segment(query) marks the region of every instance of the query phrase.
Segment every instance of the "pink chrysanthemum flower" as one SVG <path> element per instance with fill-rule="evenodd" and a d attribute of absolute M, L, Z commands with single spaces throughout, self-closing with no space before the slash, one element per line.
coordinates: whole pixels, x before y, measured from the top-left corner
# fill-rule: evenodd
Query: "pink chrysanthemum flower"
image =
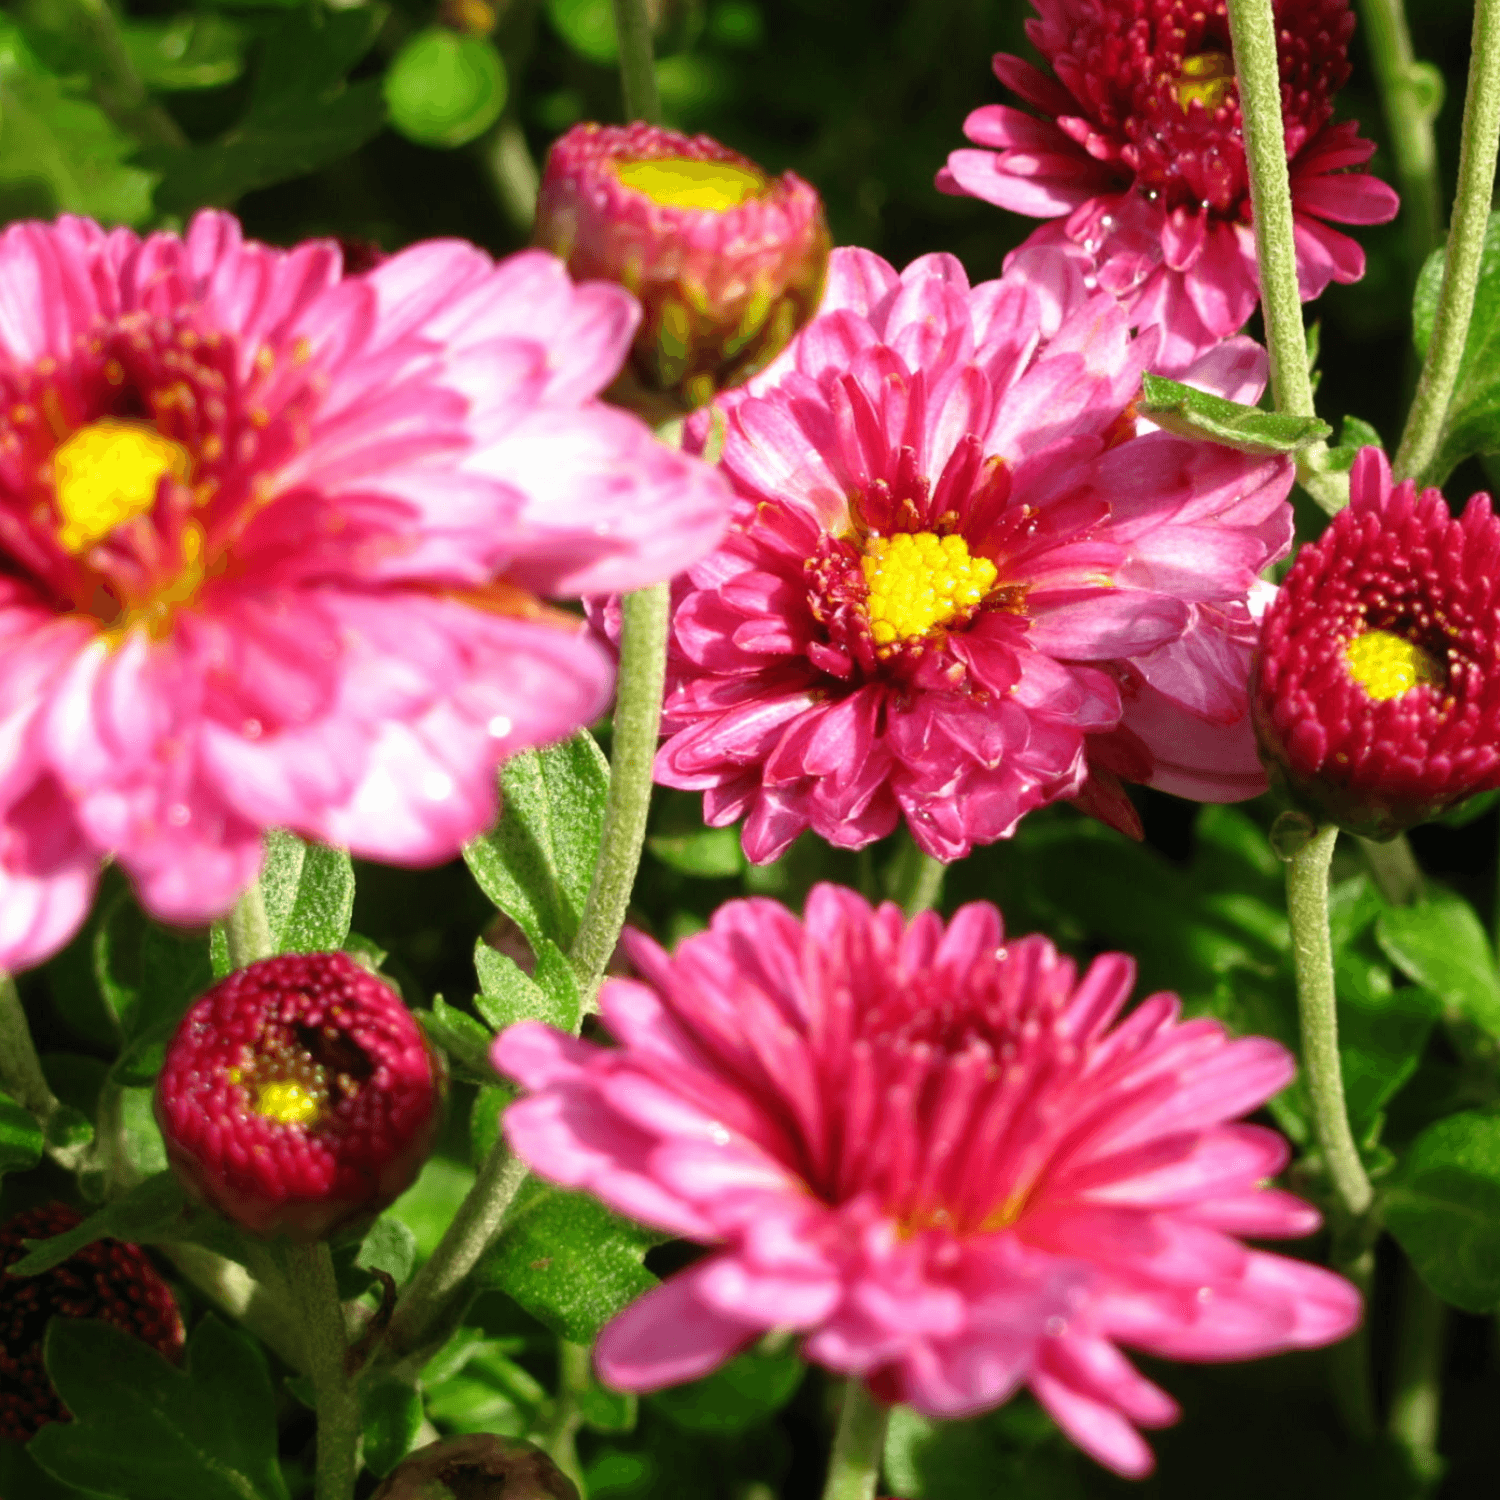
<path fill-rule="evenodd" d="M 387 984 L 341 952 L 283 955 L 256 962 L 231 974 L 190 1005 L 168 1047 L 155 1092 L 156 1115 L 173 1169 L 197 1196 L 255 1235 L 311 1241 L 377 1214 L 411 1185 L 429 1153 L 440 1122 L 445 1079 L 442 1066 L 415 1017 Z"/>
<path fill-rule="evenodd" d="M 509 1029 L 495 1045 L 495 1065 L 534 1092 L 507 1111 L 504 1128 L 519 1155 L 544 1176 L 594 1193 L 619 1211 L 716 1250 L 623 1312 L 600 1336 L 596 1359 L 607 1382 L 642 1391 L 700 1377 L 771 1328 L 800 1331 L 807 1357 L 865 1380 L 879 1396 L 943 1418 L 975 1414 L 1028 1385 L 1074 1442 L 1122 1474 L 1148 1471 L 1152 1455 L 1134 1428 L 1173 1422 L 1176 1404 L 1129 1365 L 1118 1345 L 1169 1358 L 1224 1361 L 1333 1342 L 1357 1325 L 1360 1297 L 1346 1281 L 1314 1265 L 1246 1248 L 1235 1236 L 1300 1237 L 1319 1223 L 1310 1206 L 1263 1183 L 1288 1161 L 1286 1143 L 1269 1129 L 1234 1122 L 1282 1088 L 1295 1072 L 1290 1054 L 1266 1038 L 1229 1039 L 1214 1020 L 1179 1021 L 1176 997 L 1155 994 L 1115 1025 L 1133 984 L 1134 962 L 1119 953 L 1098 958 L 1083 977 L 1040 936 L 1004 945 L 999 913 L 987 903 L 964 906 L 946 926 L 931 912 L 905 926 L 900 911 L 827 884 L 812 891 L 804 922 L 769 900 L 732 901 L 672 956 L 632 933 L 629 951 L 643 982 L 613 981 L 602 991 L 603 1020 L 621 1047 L 607 1050 L 529 1022 Z"/>
<path fill-rule="evenodd" d="M 1460 518 L 1453 518 L 1439 489 L 1417 490 L 1412 480 L 1393 487 L 1388 461 L 1378 448 L 1365 448 L 1351 471 L 1351 501 L 1316 542 L 1302 548 L 1265 620 L 1256 676 L 1254 717 L 1264 751 L 1298 798 L 1320 815 L 1365 835 L 1384 839 L 1477 793 L 1500 787 L 1500 530 L 1488 494 L 1473 495 Z"/>
<path fill-rule="evenodd" d="M 619 281 L 640 299 L 644 312 L 630 367 L 647 392 L 674 392 L 687 407 L 697 407 L 767 364 L 817 308 L 831 244 L 821 202 L 814 188 L 792 172 L 773 179 L 749 159 L 704 135 L 691 137 L 641 121 L 623 126 L 580 123 L 551 145 L 538 197 L 535 243 L 564 257 L 575 277 Z"/>
<path fill-rule="evenodd" d="M 746 817 L 742 842 L 752 861 L 775 859 L 805 827 L 846 848 L 887 835 L 903 814 L 921 847 L 943 860 L 1010 833 L 1027 810 L 1083 792 L 1093 748 L 1102 783 L 1122 768 L 1147 781 L 1185 754 L 1220 801 L 1261 790 L 1247 706 L 1246 600 L 1260 570 L 1290 545 L 1290 464 L 1138 428 L 1132 404 L 1156 336 L 1131 341 L 1119 303 L 1086 290 L 1065 257 L 1048 251 L 1017 261 L 1001 280 L 972 288 L 951 256 L 924 257 L 900 275 L 868 251 L 835 251 L 822 311 L 774 366 L 720 403 L 727 429 L 721 465 L 740 496 L 736 522 L 721 550 L 691 569 L 677 603 L 658 782 L 705 792 L 704 818 L 715 827 Z M 1089 809 L 1128 824 L 1128 799 L 1094 797 Z M 1239 392 L 1238 350 L 1227 350 L 1215 375 Z M 1229 775 L 1214 768 L 1230 736 Z M 1252 767 L 1254 785 L 1241 789 L 1240 760 Z"/>
<path fill-rule="evenodd" d="M 331 241 L 280 251 L 243 240 L 231 216 L 205 212 L 183 237 L 107 232 L 81 218 L 12 226 L 0 243 L 0 968 L 26 967 L 53 952 L 83 919 L 102 858 L 116 858 L 155 917 L 195 924 L 223 914 L 260 868 L 262 829 L 276 825 L 397 863 L 441 861 L 494 819 L 496 762 L 518 749 L 565 735 L 603 709 L 612 669 L 597 645 L 536 599 L 632 587 L 667 576 L 699 556 L 722 532 L 729 498 L 718 476 L 656 442 L 637 420 L 594 401 L 627 352 L 638 313 L 619 287 L 573 285 L 556 259 L 533 251 L 499 264 L 462 242 L 426 242 L 349 277 Z"/>
<path fill-rule="evenodd" d="M 1055 78 L 1006 53 L 993 58 L 996 76 L 1042 117 L 1004 105 L 984 106 L 967 117 L 964 133 L 982 150 L 956 150 L 938 176 L 938 188 L 1053 221 L 1034 233 L 1031 240 L 1067 246 L 1129 308 L 1135 325 L 1164 331 L 1157 369 L 1174 372 L 1246 321 L 1259 297 L 1239 104 L 1224 0 L 1031 0 L 1039 18 L 1027 22 L 1028 36 L 1054 70 Z M 1368 173 L 1346 170 L 1366 162 L 1375 149 L 1353 123 L 1331 124 L 1334 96 L 1348 77 L 1347 46 L 1355 24 L 1347 0 L 1276 0 L 1284 125 L 1294 209 L 1298 272 L 1304 301 L 1319 296 L 1331 280 L 1353 282 L 1364 274 L 1364 255 L 1358 244 L 1329 225 L 1385 223 L 1398 211 L 1392 188 Z"/>

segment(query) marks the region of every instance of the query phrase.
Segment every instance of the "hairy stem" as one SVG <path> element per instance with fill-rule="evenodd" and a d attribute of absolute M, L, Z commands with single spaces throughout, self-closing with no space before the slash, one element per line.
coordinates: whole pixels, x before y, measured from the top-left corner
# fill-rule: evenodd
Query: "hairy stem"
<path fill-rule="evenodd" d="M 582 984 L 586 1006 L 591 1003 L 621 933 L 640 861 L 652 789 L 652 768 L 658 740 L 664 686 L 669 617 L 669 586 L 663 582 L 627 595 L 623 600 L 618 687 L 613 723 L 610 778 L 601 844 L 593 879 L 570 958 Z"/>
<path fill-rule="evenodd" d="M 1241 109 L 1271 381 L 1276 410 L 1299 416 L 1315 415 L 1298 283 L 1292 207 L 1281 106 L 1280 81 L 1272 0 L 1228 0 L 1228 13 Z"/>
<path fill-rule="evenodd" d="M 262 890 L 258 880 L 246 890 L 225 920 L 225 933 L 231 967 L 237 969 L 273 955 L 274 949 Z"/>
<path fill-rule="evenodd" d="M 183 1241 L 157 1247 L 193 1286 L 251 1332 L 293 1369 L 304 1370 L 305 1349 L 300 1320 L 268 1285 L 252 1276 L 244 1267 L 195 1243 Z"/>
<path fill-rule="evenodd" d="M 578 1398 L 592 1385 L 591 1354 L 589 1346 L 559 1339 L 559 1386 L 553 1418 L 539 1441 L 553 1461 L 578 1488 L 581 1494 L 586 1492 L 575 1439 L 583 1420 Z"/>
<path fill-rule="evenodd" d="M 1328 1350 L 1332 1392 L 1347 1431 L 1360 1443 L 1372 1443 L 1379 1437 L 1371 1353 L 1369 1319 L 1368 1314 L 1357 1329 Z M 1359 1254 L 1338 1264 L 1338 1268 L 1357 1288 L 1367 1308 L 1373 1287 L 1375 1263 L 1373 1250 L 1366 1249 Z"/>
<path fill-rule="evenodd" d="M 1416 60 L 1402 0 L 1360 0 L 1360 14 L 1391 137 L 1410 250 L 1416 269 L 1439 243 L 1442 230 L 1442 208 L 1433 124 L 1442 102 L 1442 78 L 1435 68 Z"/>
<path fill-rule="evenodd" d="M 1460 368 L 1472 316 L 1493 192 L 1500 139 L 1500 32 L 1497 28 L 1499 0 L 1476 0 L 1468 90 L 1463 119 L 1457 190 L 1431 341 L 1393 469 L 1397 479 L 1425 476 L 1437 455 Z"/>
<path fill-rule="evenodd" d="M 1424 1478 L 1435 1479 L 1442 1468 L 1437 1452 L 1442 1390 L 1442 1367 L 1447 1309 L 1408 1263 L 1403 1269 L 1394 1368 L 1394 1382 L 1387 1421 L 1388 1435 L 1406 1450 L 1415 1471 Z"/>
<path fill-rule="evenodd" d="M 1392 906 L 1407 906 L 1421 900 L 1424 890 L 1424 876 L 1405 833 L 1388 841 L 1378 841 L 1359 837 L 1357 841 L 1376 886 Z"/>
<path fill-rule="evenodd" d="M 310 1245 L 286 1245 L 282 1251 L 283 1268 L 300 1316 L 306 1369 L 313 1385 L 317 1411 L 316 1500 L 352 1500 L 358 1468 L 357 1449 L 360 1430 L 358 1397 L 346 1371 L 347 1341 L 346 1326 L 328 1245 L 321 1242 Z"/>
<path fill-rule="evenodd" d="M 881 1466 L 890 1408 L 873 1396 L 860 1378 L 852 1377 L 847 1382 L 822 1500 L 872 1500 L 876 1493 Z"/>
<path fill-rule="evenodd" d="M 908 919 L 935 906 L 939 901 L 947 868 L 946 864 L 921 850 L 907 829 L 903 829 L 897 851 L 888 868 L 886 882 L 890 897 L 901 905 Z"/>
<path fill-rule="evenodd" d="M 462 1286 L 498 1232 L 509 1207 L 526 1176 L 526 1165 L 510 1153 L 503 1135 L 496 1142 L 482 1166 L 475 1183 L 433 1253 L 414 1278 L 394 1309 L 385 1342 L 393 1357 L 402 1358 L 424 1348 L 434 1328 L 439 1327 L 462 1290 Z"/>
<path fill-rule="evenodd" d="M 661 109 L 654 68 L 651 18 L 647 0 L 612 0 L 619 47 L 619 59 L 624 111 L 627 121 L 641 120 L 654 124 L 661 123 Z"/>
<path fill-rule="evenodd" d="M 1329 924 L 1329 870 L 1339 829 L 1331 824 L 1322 828 L 1288 863 L 1287 902 L 1299 1005 L 1304 1078 L 1312 1105 L 1314 1129 L 1323 1154 L 1326 1169 L 1342 1212 L 1349 1221 L 1360 1221 L 1371 1207 L 1373 1193 L 1349 1125 L 1339 1058 L 1333 957 Z"/>
<path fill-rule="evenodd" d="M 45 1128 L 60 1106 L 44 1076 L 15 983 L 9 974 L 0 969 L 0 1085 Z"/>

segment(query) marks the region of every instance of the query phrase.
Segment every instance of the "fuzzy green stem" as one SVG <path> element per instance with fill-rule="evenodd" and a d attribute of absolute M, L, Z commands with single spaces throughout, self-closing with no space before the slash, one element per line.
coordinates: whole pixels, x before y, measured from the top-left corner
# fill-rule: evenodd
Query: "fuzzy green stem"
<path fill-rule="evenodd" d="M 118 21 L 108 0 L 69 0 L 94 48 L 100 66 L 92 81 L 101 106 L 115 121 L 145 144 L 178 148 L 188 146 L 188 140 L 170 114 L 153 101 L 132 62 L 120 32 Z"/>
<path fill-rule="evenodd" d="M 0 1085 L 14 1100 L 35 1117 L 44 1128 L 60 1106 L 45 1079 L 15 982 L 9 974 L 0 969 Z"/>
<path fill-rule="evenodd" d="M 1366 1249 L 1357 1255 L 1337 1263 L 1337 1267 L 1357 1288 L 1367 1308 L 1366 1317 L 1354 1331 L 1328 1350 L 1332 1393 L 1348 1433 L 1360 1443 L 1374 1443 L 1379 1434 L 1373 1378 L 1368 1310 L 1374 1281 L 1374 1252 Z"/>
<path fill-rule="evenodd" d="M 1442 101 L 1442 76 L 1435 68 L 1415 58 L 1402 0 L 1361 0 L 1360 14 L 1382 100 L 1392 144 L 1410 250 L 1416 269 L 1439 243 L 1442 230 L 1442 209 L 1434 126 Z"/>
<path fill-rule="evenodd" d="M 669 621 L 669 585 L 662 583 L 628 594 L 623 601 L 617 700 L 613 720 L 610 777 L 601 843 L 593 880 L 569 958 L 582 984 L 586 1004 L 590 1004 L 619 939 L 641 857 L 652 789 L 652 770 L 659 734 Z"/>
<path fill-rule="evenodd" d="M 872 1500 L 876 1493 L 890 1412 L 890 1408 L 872 1395 L 861 1380 L 856 1377 L 848 1379 L 822 1500 Z"/>
<path fill-rule="evenodd" d="M 1287 897 L 1300 1016 L 1304 1079 L 1312 1106 L 1314 1129 L 1323 1153 L 1325 1167 L 1342 1211 L 1349 1221 L 1360 1221 L 1371 1206 L 1373 1193 L 1349 1125 L 1338 1047 L 1335 983 L 1329 920 L 1329 871 L 1338 834 L 1335 824 L 1321 828 L 1287 864 Z"/>
<path fill-rule="evenodd" d="M 1300 416 L 1315 415 L 1297 274 L 1293 216 L 1281 106 L 1279 70 L 1272 0 L 1228 0 L 1228 14 L 1241 110 L 1272 389 L 1277 411 Z"/>
<path fill-rule="evenodd" d="M 943 862 L 927 854 L 918 846 L 908 830 L 903 828 L 900 843 L 889 868 L 887 888 L 892 896 L 902 907 L 908 919 L 938 904 L 947 867 Z"/>
<path fill-rule="evenodd" d="M 1500 0 L 1476 0 L 1468 89 L 1463 118 L 1457 189 L 1430 346 L 1393 468 L 1397 479 L 1425 477 L 1437 456 L 1462 361 L 1473 311 L 1493 195 L 1500 130 Z"/>
<path fill-rule="evenodd" d="M 263 894 L 258 880 L 245 891 L 225 920 L 225 933 L 231 967 L 238 969 L 273 955 L 275 950 L 271 935 Z"/>
<path fill-rule="evenodd" d="M 316 1500 L 352 1500 L 358 1468 L 357 1448 L 360 1431 L 358 1396 L 345 1368 L 348 1349 L 344 1316 L 328 1245 L 321 1242 L 310 1245 L 288 1244 L 281 1249 L 282 1265 L 301 1320 L 305 1367 L 313 1385 L 317 1411 Z"/>
<path fill-rule="evenodd" d="M 392 1357 L 401 1358 L 423 1349 L 435 1328 L 440 1327 L 456 1299 L 461 1295 L 462 1286 L 498 1232 L 505 1215 L 526 1176 L 526 1165 L 510 1153 L 503 1134 L 488 1154 L 474 1183 L 433 1253 L 414 1278 L 394 1310 L 385 1340 Z"/>
<path fill-rule="evenodd" d="M 553 1418 L 539 1441 L 553 1461 L 583 1494 L 586 1490 L 575 1438 L 583 1420 L 579 1399 L 592 1385 L 591 1352 L 588 1346 L 559 1339 L 559 1382 Z"/>
<path fill-rule="evenodd" d="M 192 1242 L 183 1241 L 156 1247 L 170 1260 L 185 1279 L 269 1347 L 291 1368 L 301 1371 L 304 1367 L 305 1350 L 301 1322 L 272 1288 L 249 1273 L 243 1266 Z"/>
<path fill-rule="evenodd" d="M 655 125 L 661 122 L 661 109 L 655 74 L 651 19 L 647 0 L 612 0 L 619 47 L 619 60 L 624 110 L 627 121 L 641 120 Z"/>
<path fill-rule="evenodd" d="M 1377 841 L 1360 837 L 1357 841 L 1376 886 L 1387 901 L 1394 906 L 1412 905 L 1422 899 L 1424 888 L 1424 875 L 1405 834 L 1399 834 L 1389 841 Z"/>
<path fill-rule="evenodd" d="M 1443 1351 L 1447 1313 L 1445 1305 L 1408 1264 L 1404 1266 L 1394 1365 L 1394 1382 L 1387 1422 L 1389 1436 L 1405 1449 L 1417 1474 L 1426 1479 L 1435 1479 L 1442 1468 L 1437 1449 L 1441 1408 Z"/>

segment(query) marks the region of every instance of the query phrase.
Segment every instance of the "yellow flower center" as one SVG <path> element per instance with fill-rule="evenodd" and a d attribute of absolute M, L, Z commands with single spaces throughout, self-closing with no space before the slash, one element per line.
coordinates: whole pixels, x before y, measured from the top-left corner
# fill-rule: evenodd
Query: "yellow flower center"
<path fill-rule="evenodd" d="M 1397 698 L 1419 683 L 1441 684 L 1445 676 L 1442 665 L 1423 649 L 1400 636 L 1383 630 L 1369 630 L 1350 641 L 1344 651 L 1351 675 L 1372 699 L 1383 701 Z"/>
<path fill-rule="evenodd" d="M 1232 59 L 1227 53 L 1212 51 L 1184 58 L 1180 77 L 1176 85 L 1176 94 L 1185 113 L 1194 99 L 1202 102 L 1208 112 L 1212 113 L 1224 102 L 1234 82 L 1234 69 Z"/>
<path fill-rule="evenodd" d="M 617 178 L 626 187 L 642 193 L 663 207 L 725 211 L 736 207 L 764 193 L 767 181 L 760 172 L 724 162 L 677 158 L 654 159 L 618 162 L 615 167 Z"/>
<path fill-rule="evenodd" d="M 259 1085 L 254 1106 L 256 1113 L 282 1124 L 308 1126 L 317 1121 L 322 1105 L 319 1096 L 301 1083 L 294 1080 L 273 1080 Z"/>
<path fill-rule="evenodd" d="M 167 475 L 186 481 L 192 465 L 187 450 L 149 427 L 129 422 L 106 419 L 86 425 L 73 433 L 53 452 L 54 493 L 61 524 L 57 535 L 62 546 L 71 554 L 81 553 L 125 522 L 150 511 L 155 502 L 160 481 Z"/>
<path fill-rule="evenodd" d="M 868 590 L 866 608 L 874 640 L 880 645 L 921 637 L 983 601 L 995 582 L 997 570 L 993 562 L 983 557 L 972 557 L 962 536 L 923 532 L 871 538 L 861 562 Z"/>

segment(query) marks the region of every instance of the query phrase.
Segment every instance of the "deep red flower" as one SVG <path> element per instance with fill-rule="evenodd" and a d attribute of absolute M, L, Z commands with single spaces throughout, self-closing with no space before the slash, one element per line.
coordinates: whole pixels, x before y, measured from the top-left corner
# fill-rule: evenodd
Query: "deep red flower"
<path fill-rule="evenodd" d="M 156 1094 L 156 1113 L 177 1175 L 213 1207 L 254 1234 L 312 1241 L 381 1211 L 412 1183 L 428 1153 L 439 1124 L 443 1084 L 441 1066 L 415 1018 L 389 986 L 342 953 L 279 956 L 239 969 L 190 1006 L 169 1046 Z"/>
<path fill-rule="evenodd" d="M 81 1214 L 58 1201 L 19 1213 L 0 1227 L 0 1403 L 0 1439 L 24 1444 L 46 1423 L 72 1419 L 49 1381 L 43 1362 L 43 1339 L 50 1317 L 98 1318 L 142 1340 L 174 1362 L 182 1355 L 184 1329 L 171 1290 L 139 1247 L 111 1239 L 96 1240 L 48 1271 L 30 1277 L 12 1276 L 5 1269 L 28 1253 L 23 1241 L 52 1238 L 80 1224 Z"/>
<path fill-rule="evenodd" d="M 773 178 L 752 161 L 705 135 L 691 137 L 638 121 L 625 127 L 581 123 L 555 142 L 549 152 L 538 201 L 534 243 L 563 257 L 575 278 L 620 282 L 641 301 L 644 316 L 634 344 L 630 367 L 647 392 L 670 392 L 694 408 L 763 367 L 818 308 L 831 243 L 817 191 L 793 172 Z"/>
<path fill-rule="evenodd" d="M 1240 107 L 1224 0 L 1031 0 L 1039 16 L 1027 22 L 1027 35 L 1052 67 L 1055 78 L 1006 53 L 993 58 L 996 76 L 1042 117 L 1004 105 L 980 107 L 965 120 L 965 133 L 981 150 L 956 150 L 938 177 L 938 188 L 1048 220 L 1028 241 L 1061 245 L 1087 263 L 1087 271 L 1125 303 L 1138 327 L 1160 326 L 1164 336 L 1158 368 L 1175 371 L 1245 322 L 1259 298 Z M 1364 274 L 1364 252 L 1328 224 L 1386 222 L 1399 208 L 1395 191 L 1368 173 L 1346 171 L 1367 161 L 1374 149 L 1353 123 L 1331 124 L 1334 97 L 1349 76 L 1348 43 L 1355 26 L 1348 0 L 1275 0 L 1282 102 L 1293 202 L 1299 278 L 1304 301 L 1319 296 L 1331 280 L 1353 282 Z"/>
<path fill-rule="evenodd" d="M 1417 493 L 1411 480 L 1393 487 L 1388 462 L 1377 448 L 1361 452 L 1351 474 L 1351 502 L 1317 542 L 1301 550 L 1265 620 L 1254 693 L 1256 725 L 1264 756 L 1312 810 L 1357 833 L 1385 838 L 1477 793 L 1500 787 L 1500 529 L 1488 494 L 1474 495 L 1456 520 L 1435 487 Z"/>

